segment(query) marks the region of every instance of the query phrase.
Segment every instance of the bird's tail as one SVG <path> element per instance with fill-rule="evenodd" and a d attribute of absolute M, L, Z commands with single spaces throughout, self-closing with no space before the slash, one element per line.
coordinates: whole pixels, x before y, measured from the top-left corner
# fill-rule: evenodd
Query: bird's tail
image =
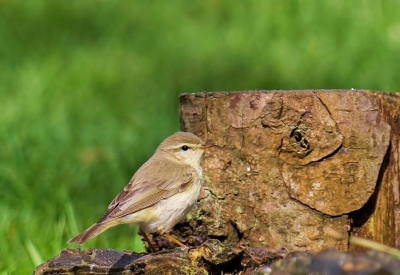
<path fill-rule="evenodd" d="M 82 244 L 95 237 L 104 231 L 110 228 L 114 227 L 119 224 L 119 219 L 115 219 L 104 222 L 100 222 L 96 223 L 89 228 L 79 234 L 73 238 L 68 241 L 68 243 L 73 243 L 75 242 L 79 244 Z"/>

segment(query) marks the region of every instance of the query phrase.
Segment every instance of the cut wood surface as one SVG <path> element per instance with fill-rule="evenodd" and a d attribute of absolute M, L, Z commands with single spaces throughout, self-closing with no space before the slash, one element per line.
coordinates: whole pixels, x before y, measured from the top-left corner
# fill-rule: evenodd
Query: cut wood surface
<path fill-rule="evenodd" d="M 181 130 L 192 132 L 218 145 L 207 152 L 204 159 L 205 182 L 199 202 L 191 213 L 189 221 L 177 226 L 174 235 L 185 242 L 192 243 L 212 237 L 225 242 L 245 242 L 253 246 L 267 246 L 271 248 L 303 249 L 320 250 L 327 247 L 335 247 L 342 250 L 348 250 L 348 240 L 335 240 L 325 234 L 323 228 L 328 226 L 345 235 L 352 233 L 391 245 L 399 244 L 399 240 L 394 240 L 399 232 L 398 196 L 399 166 L 398 160 L 399 126 L 396 110 L 400 110 L 400 99 L 397 94 L 355 90 L 309 90 L 305 91 L 249 91 L 234 93 L 210 93 L 184 94 L 180 96 Z"/>

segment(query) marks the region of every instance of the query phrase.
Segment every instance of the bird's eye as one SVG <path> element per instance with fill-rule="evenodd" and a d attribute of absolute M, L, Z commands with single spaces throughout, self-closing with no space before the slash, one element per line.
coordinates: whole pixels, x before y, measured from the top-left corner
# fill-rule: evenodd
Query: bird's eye
<path fill-rule="evenodd" d="M 186 151 L 190 148 L 186 145 L 184 145 L 180 148 L 184 151 Z"/>

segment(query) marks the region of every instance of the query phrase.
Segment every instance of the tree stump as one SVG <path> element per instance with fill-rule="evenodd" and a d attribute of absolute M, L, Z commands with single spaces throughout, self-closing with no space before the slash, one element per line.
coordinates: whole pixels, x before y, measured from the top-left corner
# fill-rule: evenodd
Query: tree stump
<path fill-rule="evenodd" d="M 323 233 L 326 226 L 346 235 L 353 234 L 392 246 L 400 246 L 399 177 L 399 123 L 400 98 L 399 94 L 358 90 L 307 90 L 303 91 L 249 91 L 234 93 L 210 93 L 184 94 L 180 96 L 181 128 L 217 144 L 206 152 L 204 159 L 205 182 L 198 203 L 190 214 L 187 223 L 179 224 L 175 227 L 174 236 L 184 242 L 191 244 L 210 238 L 216 238 L 225 243 L 240 242 L 256 247 L 283 248 L 291 250 L 321 250 L 330 246 L 344 251 L 349 249 L 348 240 L 336 240 Z"/>
<path fill-rule="evenodd" d="M 33 274 L 208 274 L 212 273 L 237 274 L 297 274 L 300 270 L 305 274 L 313 273 L 336 274 L 342 272 L 348 274 L 398 272 L 400 261 L 395 257 L 382 253 L 342 253 L 332 249 L 315 253 L 326 248 L 336 248 L 344 251 L 357 249 L 348 244 L 348 239 L 336 240 L 324 234 L 324 228 L 329 227 L 347 236 L 356 235 L 391 246 L 400 247 L 399 175 L 400 137 L 400 98 L 398 94 L 369 91 L 347 90 L 309 90 L 305 91 L 249 91 L 237 93 L 202 93 L 181 95 L 181 120 L 182 130 L 192 132 L 219 145 L 206 151 L 204 159 L 205 182 L 198 202 L 189 215 L 187 221 L 176 225 L 172 234 L 181 241 L 195 247 L 183 249 L 178 248 L 147 255 L 109 249 L 65 249 L 57 256 L 39 266 Z M 159 236 L 154 239 L 158 247 L 169 246 Z"/>

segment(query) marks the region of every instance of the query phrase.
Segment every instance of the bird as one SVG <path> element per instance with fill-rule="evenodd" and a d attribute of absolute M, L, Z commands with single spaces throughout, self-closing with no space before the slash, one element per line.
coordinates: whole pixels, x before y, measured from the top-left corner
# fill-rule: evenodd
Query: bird
<path fill-rule="evenodd" d="M 197 136 L 188 132 L 177 132 L 167 138 L 160 144 L 151 158 L 138 169 L 130 181 L 109 205 L 107 210 L 101 218 L 93 225 L 68 241 L 68 243 L 75 243 L 82 244 L 95 237 L 108 229 L 121 224 L 135 224 L 139 226 L 139 232 L 144 238 L 152 252 L 157 251 L 146 234 L 153 233 L 158 233 L 164 236 L 172 242 L 182 247 L 187 247 L 167 232 L 177 223 L 183 219 L 197 200 L 203 180 L 203 175 L 201 163 L 205 149 L 215 145 L 209 142 L 205 142 Z"/>

